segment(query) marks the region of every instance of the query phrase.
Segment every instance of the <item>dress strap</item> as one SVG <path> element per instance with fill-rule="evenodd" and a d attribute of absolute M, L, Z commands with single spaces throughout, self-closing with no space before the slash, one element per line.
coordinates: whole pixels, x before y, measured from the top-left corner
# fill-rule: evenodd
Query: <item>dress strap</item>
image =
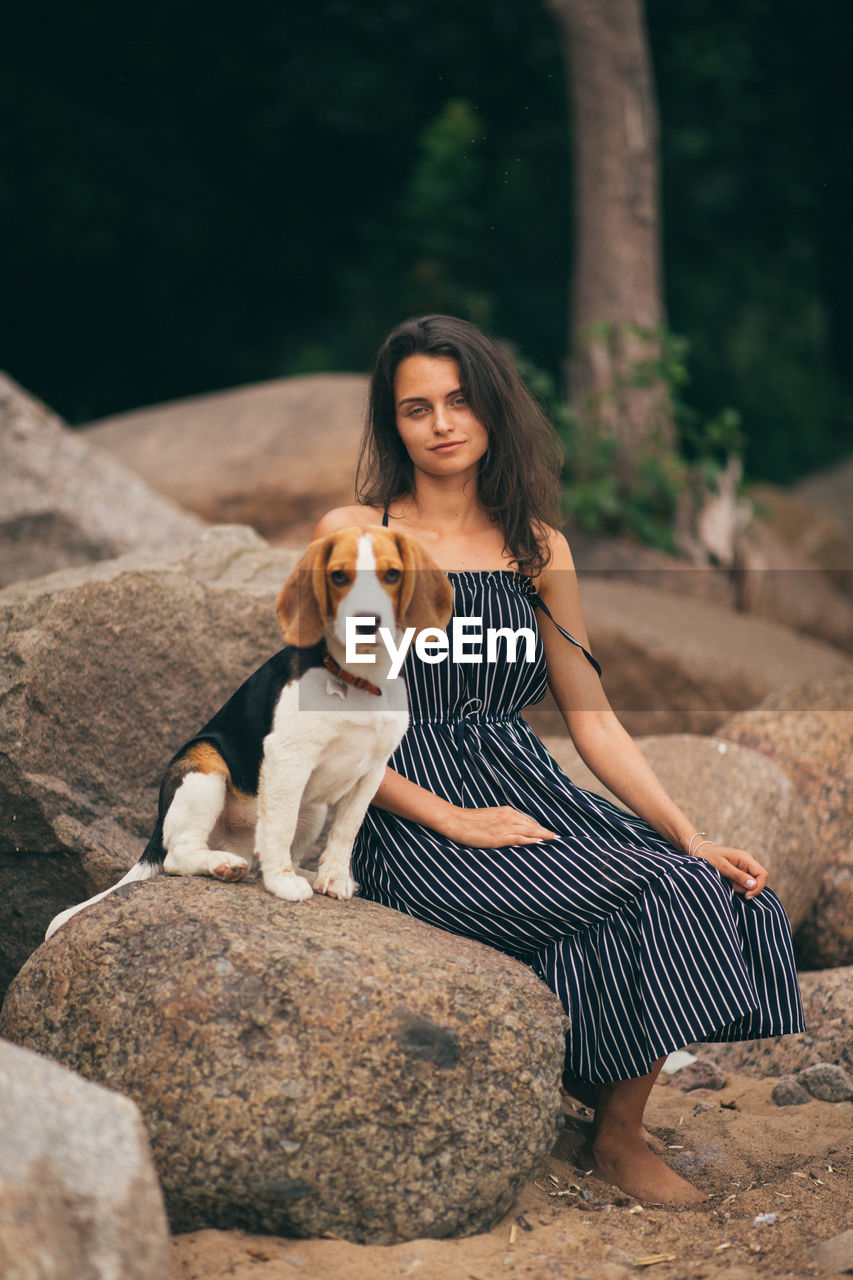
<path fill-rule="evenodd" d="M 388 509 L 386 508 L 383 513 L 382 522 L 382 527 L 388 527 L 389 517 Z"/>
<path fill-rule="evenodd" d="M 588 650 L 557 622 L 553 617 L 548 607 L 538 594 L 532 595 L 532 602 L 535 607 L 542 609 L 563 637 L 582 650 L 586 658 L 601 678 L 602 672 L 600 665 Z"/>

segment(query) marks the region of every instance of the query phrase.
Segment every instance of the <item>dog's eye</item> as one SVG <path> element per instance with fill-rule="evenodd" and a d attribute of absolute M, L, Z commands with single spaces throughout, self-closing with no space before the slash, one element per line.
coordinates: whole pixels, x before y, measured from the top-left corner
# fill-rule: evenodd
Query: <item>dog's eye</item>
<path fill-rule="evenodd" d="M 401 575 L 401 571 L 396 568 L 390 568 L 384 573 L 384 582 L 391 584 L 397 583 L 400 579 Z"/>
<path fill-rule="evenodd" d="M 346 571 L 341 569 L 336 569 L 331 572 L 330 577 L 332 582 L 337 586 L 343 586 L 347 584 L 349 580 L 349 577 Z"/>

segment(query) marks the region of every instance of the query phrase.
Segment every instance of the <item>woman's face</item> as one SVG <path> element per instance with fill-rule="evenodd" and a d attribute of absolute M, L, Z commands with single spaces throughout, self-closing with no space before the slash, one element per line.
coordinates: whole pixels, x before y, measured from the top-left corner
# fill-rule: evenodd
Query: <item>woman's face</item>
<path fill-rule="evenodd" d="M 458 363 L 450 357 L 414 355 L 403 360 L 397 368 L 394 384 L 397 429 L 415 468 L 434 476 L 455 475 L 478 469 L 478 464 L 488 449 L 489 439 L 487 429 L 473 414 L 461 389 Z"/>

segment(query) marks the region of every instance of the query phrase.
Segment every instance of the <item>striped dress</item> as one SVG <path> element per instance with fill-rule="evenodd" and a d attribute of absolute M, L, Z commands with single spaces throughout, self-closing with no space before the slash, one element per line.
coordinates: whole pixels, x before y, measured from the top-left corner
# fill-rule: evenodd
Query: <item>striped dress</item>
<path fill-rule="evenodd" d="M 456 616 L 482 618 L 482 627 L 532 628 L 536 634 L 536 660 L 528 664 L 521 644 L 517 660 L 466 664 L 446 660 L 431 666 L 410 653 L 405 669 L 411 709 L 411 727 L 389 763 L 397 772 L 456 805 L 467 807 L 511 805 L 560 835 L 556 840 L 496 849 L 462 846 L 426 827 L 371 806 L 356 841 L 352 867 L 361 895 L 442 928 L 490 945 L 527 963 L 558 995 L 572 1023 L 566 1041 L 566 1070 L 576 1079 L 599 1083 L 644 1075 L 659 1057 L 696 1040 L 741 1040 L 803 1030 L 803 1022 L 788 920 L 778 899 L 767 889 L 748 902 L 707 862 L 675 850 L 644 821 L 572 783 L 518 713 L 546 695 L 546 667 L 534 611 L 541 604 L 530 578 L 512 571 L 450 573 Z"/>

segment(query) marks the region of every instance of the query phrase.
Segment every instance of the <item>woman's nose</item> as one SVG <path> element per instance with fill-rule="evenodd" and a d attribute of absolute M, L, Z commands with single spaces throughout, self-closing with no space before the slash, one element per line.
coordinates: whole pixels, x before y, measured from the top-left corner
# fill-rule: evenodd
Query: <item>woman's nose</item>
<path fill-rule="evenodd" d="M 435 407 L 433 422 L 433 429 L 438 434 L 446 434 L 453 428 L 446 408 L 440 405 Z"/>

